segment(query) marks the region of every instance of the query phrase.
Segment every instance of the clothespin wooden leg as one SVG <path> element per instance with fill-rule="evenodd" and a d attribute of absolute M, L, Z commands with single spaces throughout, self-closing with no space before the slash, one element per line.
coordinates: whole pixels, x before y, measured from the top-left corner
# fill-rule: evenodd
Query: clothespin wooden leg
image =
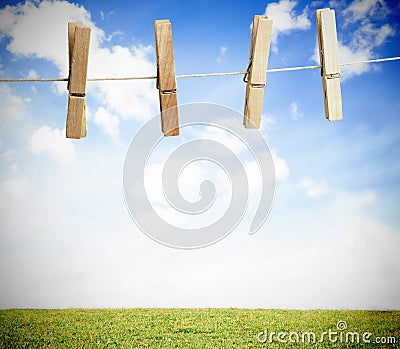
<path fill-rule="evenodd" d="M 244 124 L 245 128 L 259 128 L 261 121 L 262 109 L 264 94 L 264 88 L 261 86 L 252 86 L 248 83 L 246 86 L 246 95 L 244 115 Z"/>
<path fill-rule="evenodd" d="M 342 119 L 342 103 L 340 83 L 340 71 L 338 55 L 338 45 L 336 27 L 335 14 L 334 10 L 328 8 L 324 9 L 316 10 L 316 17 L 318 37 L 320 62 L 322 67 L 321 70 L 323 91 L 325 115 L 329 121 L 339 120 Z"/>
<path fill-rule="evenodd" d="M 243 123 L 246 128 L 259 128 L 261 120 L 262 108 L 264 93 L 264 88 L 266 84 L 266 72 L 268 64 L 268 60 L 272 33 L 272 23 L 273 21 L 266 16 L 259 16 L 255 15 L 253 20 L 251 46 L 250 44 L 250 52 L 249 67 L 244 80 L 247 84 L 246 88 L 246 92 L 244 112 L 244 119 Z"/>
<path fill-rule="evenodd" d="M 86 85 L 88 62 L 91 29 L 83 26 L 83 24 L 79 22 L 69 22 L 68 27 L 69 69 L 70 67 L 69 75 L 68 88 L 69 92 L 68 101 L 68 109 L 66 127 L 66 137 L 69 138 L 79 139 L 86 136 Z"/>
<path fill-rule="evenodd" d="M 177 88 L 174 61 L 174 57 L 172 37 L 172 27 L 169 20 L 157 20 L 154 22 L 155 30 L 156 54 L 157 66 L 157 87 L 159 90 L 159 94 L 161 117 L 161 125 L 164 136 L 174 136 L 179 135 L 179 128 L 177 94 Z"/>

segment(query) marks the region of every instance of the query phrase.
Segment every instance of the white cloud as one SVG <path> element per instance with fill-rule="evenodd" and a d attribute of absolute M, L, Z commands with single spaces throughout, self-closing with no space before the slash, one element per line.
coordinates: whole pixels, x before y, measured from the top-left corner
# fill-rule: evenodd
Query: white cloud
<path fill-rule="evenodd" d="M 104 107 L 117 116 L 129 119 L 134 118 L 142 121 L 157 113 L 158 96 L 154 81 L 150 80 L 138 80 L 134 81 L 108 81 L 88 84 L 88 92 L 93 94 L 96 98 Z M 120 46 L 114 46 L 111 48 L 97 48 L 93 50 L 91 57 L 91 64 L 89 67 L 89 75 L 98 77 L 111 76 L 119 77 L 140 76 L 151 76 L 155 75 L 155 67 L 149 60 L 149 56 L 155 50 L 150 46 L 141 46 L 131 49 Z"/>
<path fill-rule="evenodd" d="M 66 166 L 72 163 L 75 159 L 76 155 L 74 145 L 71 140 L 65 137 L 65 129 L 62 131 L 57 128 L 53 129 L 46 125 L 42 126 L 34 132 L 29 141 L 29 147 L 30 151 L 37 155 L 42 154 L 46 155 L 56 160 L 61 166 Z"/>
<path fill-rule="evenodd" d="M 371 23 L 367 25 L 361 25 L 359 29 L 354 32 L 352 37 L 352 41 L 346 45 L 342 42 L 339 42 L 339 57 L 340 63 L 345 63 L 350 62 L 367 60 L 375 58 L 376 51 L 390 36 L 394 36 L 395 32 L 393 28 L 386 24 L 378 28 L 374 27 Z M 344 80 L 348 79 L 354 76 L 360 75 L 365 72 L 367 72 L 377 67 L 370 64 L 359 64 L 357 65 L 347 66 L 341 67 L 341 71 L 343 79 Z"/>
<path fill-rule="evenodd" d="M 121 229 L 115 228 L 112 204 L 108 210 L 112 214 L 99 216 L 96 210 L 93 218 L 97 223 L 93 232 L 86 229 L 93 224 L 86 216 L 83 220 L 71 220 L 71 216 L 67 215 L 68 225 L 46 214 L 45 224 L 39 228 L 37 216 L 19 237 L 25 243 L 15 244 L 16 234 L 5 235 L 0 246 L 4 251 L 11 244 L 17 246 L 3 256 L 5 263 L 0 263 L 0 281 L 3 287 L 0 307 L 56 308 L 71 307 L 241 307 L 307 309 L 399 309 L 400 255 L 397 251 L 400 243 L 399 230 L 390 228 L 370 215 L 372 193 L 337 193 L 333 194 L 329 211 L 324 205 L 311 212 L 298 205 L 296 210 L 301 215 L 302 221 L 294 221 L 294 213 L 283 212 L 286 224 L 277 223 L 270 219 L 264 231 L 250 238 L 244 229 L 240 228 L 223 241 L 206 249 L 191 251 L 179 251 L 163 247 L 150 240 L 128 223 Z M 310 277 L 318 278 L 318 282 L 310 283 Z M 249 297 L 248 284 L 254 285 Z M 29 244 L 33 237 L 37 243 Z"/>
<path fill-rule="evenodd" d="M 251 192 L 260 192 L 262 188 L 261 174 L 258 163 L 255 161 L 250 161 L 245 163 L 245 168 L 249 184 L 249 188 Z M 282 181 L 287 179 L 290 173 L 289 168 L 285 160 L 277 155 L 276 151 L 272 149 L 271 153 L 274 165 L 275 175 L 275 179 L 278 181 Z"/>
<path fill-rule="evenodd" d="M 219 65 L 222 62 L 223 58 L 226 54 L 227 50 L 227 47 L 225 46 L 220 46 L 219 51 L 219 53 L 217 57 L 216 61 Z"/>
<path fill-rule="evenodd" d="M 276 119 L 275 116 L 274 116 L 270 114 L 264 115 L 266 114 L 262 114 L 261 118 L 260 129 L 265 139 L 266 138 L 268 137 L 268 132 L 272 129 L 276 122 L 275 119 Z"/>
<path fill-rule="evenodd" d="M 350 5 L 343 11 L 343 15 L 346 16 L 346 23 L 351 23 L 366 19 L 368 17 L 372 17 L 377 16 L 381 18 L 387 15 L 389 11 L 384 0 L 355 0 L 350 3 Z"/>
<path fill-rule="evenodd" d="M 17 163 L 13 163 L 10 167 L 11 171 L 14 173 L 18 173 L 18 165 Z"/>
<path fill-rule="evenodd" d="M 29 189 L 28 185 L 28 181 L 26 177 L 20 175 L 12 177 L 0 183 L 0 198 L 5 201 L 9 198 L 22 199 L 28 194 Z"/>
<path fill-rule="evenodd" d="M 15 160 L 15 150 L 13 149 L 9 149 L 0 154 L 0 158 L 5 164 L 9 164 L 9 168 L 13 174 L 18 174 L 18 164 L 14 162 Z M 1 146 L 1 141 L 0 144 Z"/>
<path fill-rule="evenodd" d="M 295 120 L 297 120 L 302 117 L 303 117 L 303 115 L 300 111 L 299 113 L 298 104 L 296 102 L 292 102 L 290 106 L 290 113 L 291 117 Z"/>
<path fill-rule="evenodd" d="M 203 130 L 199 132 L 197 131 L 193 131 L 193 134 L 198 136 L 199 139 L 213 140 L 224 145 L 232 151 L 237 155 L 247 149 L 245 144 L 237 137 L 229 132 L 221 128 L 212 126 L 205 126 Z"/>
<path fill-rule="evenodd" d="M 302 13 L 297 15 L 294 9 L 297 5 L 297 1 L 281 0 L 277 3 L 269 3 L 266 8 L 265 13 L 269 18 L 273 20 L 272 42 L 271 43 L 273 52 L 278 52 L 278 48 L 277 45 L 279 36 L 282 35 L 287 34 L 294 30 L 306 30 L 311 27 L 311 23 L 309 19 L 308 20 L 307 6 Z"/>
<path fill-rule="evenodd" d="M 377 202 L 377 193 L 372 190 L 366 190 L 357 194 L 345 193 L 341 193 L 340 198 L 345 204 L 344 208 L 349 207 L 353 208 L 353 213 L 355 209 L 361 211 L 365 208 L 374 204 Z M 351 212 L 351 210 L 347 210 L 342 213 L 343 215 L 346 212 Z M 338 207 L 340 207 L 339 200 L 337 202 Z"/>
<path fill-rule="evenodd" d="M 249 161 L 251 162 L 246 162 L 244 167 L 246 172 L 246 174 L 248 181 L 249 189 L 250 193 L 259 193 L 262 188 L 261 174 L 258 163 L 255 161 Z"/>
<path fill-rule="evenodd" d="M 62 1 L 45 1 L 40 2 L 28 1 L 23 4 L 5 7 L 0 13 L 0 34 L 11 38 L 7 49 L 16 55 L 30 56 L 43 58 L 52 62 L 56 65 L 63 77 L 67 76 L 68 70 L 67 47 L 67 22 L 72 21 L 79 21 L 92 28 L 88 73 L 88 77 L 118 77 L 154 75 L 156 70 L 154 65 L 148 56 L 153 53 L 153 48 L 139 45 L 131 48 L 119 46 L 103 47 L 108 39 L 103 31 L 92 22 L 90 14 L 84 7 Z M 156 113 L 157 109 L 157 93 L 153 80 L 141 80 L 143 81 L 110 82 L 88 83 L 88 93 L 93 95 L 98 102 L 117 117 L 132 118 L 144 120 Z M 56 91 L 66 93 L 66 83 L 58 83 Z"/>
<path fill-rule="evenodd" d="M 4 161 L 8 161 L 13 158 L 12 157 L 14 154 L 14 150 L 12 149 L 10 149 L 4 152 L 5 153 L 0 154 L 0 158 Z"/>
<path fill-rule="evenodd" d="M 351 47 L 347 46 L 340 42 L 339 43 L 339 55 L 340 63 L 347 63 L 351 62 L 364 61 L 372 58 L 372 54 L 370 48 L 363 48 L 365 49 L 355 47 Z M 372 65 L 364 63 L 350 66 L 345 66 L 340 68 L 341 72 L 342 81 L 349 79 L 354 76 L 360 75 L 366 72 L 370 71 Z"/>
<path fill-rule="evenodd" d="M 0 117 L 4 119 L 15 120 L 23 120 L 25 113 L 25 101 L 20 97 L 13 94 L 8 86 L 3 83 L 0 87 Z"/>
<path fill-rule="evenodd" d="M 303 178 L 300 182 L 301 187 L 302 187 L 306 190 L 306 194 L 307 196 L 316 198 L 322 195 L 327 193 L 329 190 L 326 180 L 322 179 L 318 181 L 314 181 L 310 179 L 306 178 Z"/>
<path fill-rule="evenodd" d="M 90 14 L 82 7 L 67 2 L 55 1 L 46 1 L 38 2 L 28 1 L 14 6 L 6 6 L 0 13 L 0 32 L 12 39 L 6 49 L 15 54 L 28 56 L 32 55 L 39 58 L 44 58 L 53 62 L 59 68 L 61 73 L 65 76 L 68 70 L 67 59 L 67 21 L 81 21 L 85 24 L 94 28 L 95 42 L 104 37 L 104 33 L 94 26 L 90 19 Z"/>
<path fill-rule="evenodd" d="M 104 131 L 105 132 L 111 136 L 114 137 L 118 136 L 119 132 L 119 121 L 118 117 L 115 116 L 108 112 L 105 108 L 101 107 L 96 111 L 96 112 L 94 116 L 94 123 L 100 126 L 101 126 Z"/>
<path fill-rule="evenodd" d="M 226 210 L 228 208 L 232 192 L 231 183 L 223 170 L 213 163 L 206 160 L 192 162 L 182 169 L 177 180 L 179 193 L 174 193 L 181 196 L 188 202 L 196 202 L 201 199 L 201 183 L 205 180 L 209 180 L 214 184 L 216 191 L 215 196 L 215 200 L 206 211 L 193 215 L 188 214 L 178 211 L 172 204 L 177 201 L 175 194 L 166 199 L 163 188 L 162 174 L 163 174 L 164 163 L 156 163 L 146 166 L 144 180 L 146 193 L 151 204 L 156 213 L 165 221 L 175 226 L 187 229 L 192 229 L 199 228 L 210 225 L 220 218 Z"/>
<path fill-rule="evenodd" d="M 29 78 L 33 79 L 38 78 L 37 72 L 35 70 L 31 69 L 32 70 L 29 70 L 28 74 L 28 78 Z"/>
<path fill-rule="evenodd" d="M 86 118 L 87 122 L 92 120 L 93 118 L 92 111 L 91 113 L 91 109 L 87 104 L 86 107 Z"/>
<path fill-rule="evenodd" d="M 285 160 L 277 155 L 276 151 L 274 150 L 273 150 L 271 151 L 274 163 L 276 180 L 277 179 L 279 181 L 287 179 L 290 173 L 289 168 Z"/>
<path fill-rule="evenodd" d="M 261 126 L 260 128 L 264 131 L 265 131 L 269 128 L 267 127 L 276 123 L 275 118 L 274 116 L 270 114 L 266 115 L 263 114 L 261 118 Z"/>
<path fill-rule="evenodd" d="M 312 1 L 310 5 L 311 7 L 316 8 L 320 8 L 324 5 L 324 1 L 320 0 L 315 0 L 317 1 Z"/>
<path fill-rule="evenodd" d="M 381 46 L 390 36 L 394 36 L 395 32 L 393 28 L 389 24 L 385 24 L 381 26 L 377 26 L 370 22 L 368 23 L 364 23 L 354 34 L 354 39 L 355 43 L 361 47 L 368 47 L 372 45 L 375 46 Z"/>

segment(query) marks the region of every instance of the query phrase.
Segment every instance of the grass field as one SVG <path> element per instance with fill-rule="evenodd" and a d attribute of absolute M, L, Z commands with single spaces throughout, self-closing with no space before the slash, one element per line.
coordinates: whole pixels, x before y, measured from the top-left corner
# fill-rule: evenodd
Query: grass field
<path fill-rule="evenodd" d="M 0 311 L 0 348 L 7 348 L 300 348 L 400 348 L 400 311 L 324 311 L 320 310 L 300 311 L 249 309 L 77 309 L 55 310 L 28 310 L 13 309 Z M 315 344 L 312 337 L 311 332 L 315 333 Z M 356 331 L 360 337 L 357 343 Z M 285 332 L 278 337 L 278 332 Z M 378 345 L 377 341 L 386 342 Z M 366 344 L 365 339 L 371 342 Z"/>

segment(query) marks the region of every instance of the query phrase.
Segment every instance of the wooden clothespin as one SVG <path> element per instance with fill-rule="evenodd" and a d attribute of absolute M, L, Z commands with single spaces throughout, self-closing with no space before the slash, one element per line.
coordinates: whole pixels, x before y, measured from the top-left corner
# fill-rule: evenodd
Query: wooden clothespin
<path fill-rule="evenodd" d="M 321 71 L 324 101 L 325 115 L 329 121 L 340 120 L 342 119 L 342 103 L 340 83 L 340 71 L 338 55 L 338 46 L 336 26 L 335 15 L 335 11 L 328 8 L 316 10 L 316 18 L 318 37 L 320 62 L 322 67 Z"/>
<path fill-rule="evenodd" d="M 174 136 L 179 135 L 179 125 L 177 104 L 177 88 L 174 61 L 174 57 L 172 37 L 172 27 L 169 20 L 155 20 L 154 24 L 155 32 L 157 71 L 157 86 L 159 93 L 162 132 L 164 133 L 164 136 Z"/>
<path fill-rule="evenodd" d="M 69 73 L 68 88 L 69 92 L 68 101 L 68 109 L 66 125 L 66 137 L 69 138 L 79 139 L 86 136 L 86 84 L 88 64 L 88 60 L 90 41 L 90 37 L 91 29 L 83 26 L 82 22 L 70 22 L 68 25 L 68 37 L 69 59 Z"/>
<path fill-rule="evenodd" d="M 273 21 L 266 16 L 260 16 L 256 15 L 253 20 L 249 64 L 244 80 L 247 83 L 246 88 L 246 92 L 244 112 L 244 120 L 243 122 L 246 128 L 259 128 L 261 120 L 262 108 L 264 93 L 264 88 L 266 84 L 266 72 L 268 61 L 272 31 L 272 25 Z"/>

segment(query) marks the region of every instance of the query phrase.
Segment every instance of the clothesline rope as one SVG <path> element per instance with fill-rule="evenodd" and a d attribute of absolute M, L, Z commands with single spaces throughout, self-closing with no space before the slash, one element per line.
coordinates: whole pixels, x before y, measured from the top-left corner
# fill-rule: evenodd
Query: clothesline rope
<path fill-rule="evenodd" d="M 1 78 L 0 82 L 63 82 L 68 81 L 68 78 Z M 139 80 L 144 80 L 157 79 L 157 76 L 136 76 L 132 77 L 108 77 L 92 78 L 88 78 L 87 81 L 116 81 Z M 247 73 L 246 71 L 241 71 L 237 72 L 215 73 L 191 74 L 181 75 L 177 75 L 176 78 L 194 78 L 203 77 L 220 76 L 243 75 Z M 321 65 L 312 65 L 314 66 L 309 66 L 291 67 L 285 68 L 267 69 L 266 72 L 269 73 L 304 70 L 315 69 L 321 68 Z M 347 66 L 368 63 L 378 63 L 383 62 L 400 60 L 400 56 L 397 57 L 385 58 L 352 62 L 339 64 L 341 66 Z"/>

